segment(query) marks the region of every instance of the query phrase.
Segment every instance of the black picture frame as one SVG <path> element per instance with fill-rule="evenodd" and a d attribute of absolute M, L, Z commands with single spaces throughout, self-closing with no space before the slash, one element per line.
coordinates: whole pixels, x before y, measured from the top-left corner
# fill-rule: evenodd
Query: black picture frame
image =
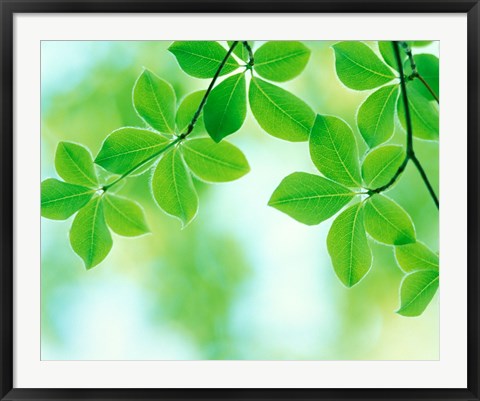
<path fill-rule="evenodd" d="M 479 310 L 480 276 L 478 272 L 480 251 L 479 242 L 479 173 L 480 169 L 479 126 L 480 113 L 479 106 L 479 64 L 480 50 L 479 34 L 480 6 L 479 1 L 457 0 L 392 0 L 300 0 L 295 2 L 288 0 L 206 0 L 202 1 L 184 0 L 124 0 L 116 1 L 72 0 L 36 0 L 24 1 L 0 0 L 1 38 L 1 132 L 0 141 L 1 163 L 0 186 L 1 190 L 0 205 L 0 394 L 1 400 L 176 400 L 212 399 L 253 400 L 282 399 L 361 400 L 365 399 L 380 400 L 480 400 L 479 389 Z M 180 12 L 281 13 L 466 13 L 468 28 L 468 210 L 468 343 L 468 367 L 467 388 L 449 389 L 432 388 L 428 389 L 273 389 L 57 389 L 29 389 L 13 387 L 13 272 L 14 268 L 13 251 L 13 212 L 15 205 L 13 197 L 14 174 L 13 165 L 13 16 L 17 13 L 131 13 L 148 12 L 165 13 Z"/>

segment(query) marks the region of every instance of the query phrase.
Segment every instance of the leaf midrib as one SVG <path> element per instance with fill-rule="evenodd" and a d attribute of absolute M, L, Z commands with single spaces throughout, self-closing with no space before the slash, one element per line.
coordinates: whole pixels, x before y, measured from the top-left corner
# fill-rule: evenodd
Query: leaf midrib
<path fill-rule="evenodd" d="M 173 131 L 164 114 L 162 108 L 161 108 L 158 100 L 157 95 L 154 89 L 152 79 L 149 72 L 146 75 L 148 82 L 149 85 L 156 104 L 161 116 L 164 123 L 168 129 L 169 132 L 173 132 Z"/>
<path fill-rule="evenodd" d="M 256 79 L 252 79 L 252 81 L 265 98 L 278 110 L 287 117 L 308 132 L 309 128 L 309 127 L 306 126 L 301 122 L 297 120 L 292 116 L 289 114 L 270 98 L 266 92 L 259 86 Z"/>
<path fill-rule="evenodd" d="M 72 155 L 68 149 L 64 144 L 63 147 L 63 148 L 66 154 L 73 163 L 77 169 L 87 180 L 89 182 L 94 185 L 97 185 L 98 183 L 97 181 L 93 181 L 90 176 L 86 174 L 77 162 L 72 156 Z"/>
<path fill-rule="evenodd" d="M 411 235 L 403 230 L 394 225 L 389 219 L 384 216 L 378 208 L 374 205 L 373 201 L 370 201 L 369 203 L 375 210 L 381 218 L 385 221 L 397 231 L 401 233 L 407 237 L 407 238 L 411 238 Z"/>
<path fill-rule="evenodd" d="M 406 309 L 422 294 L 433 284 L 440 279 L 438 275 L 426 285 L 413 299 L 406 304 L 401 307 L 400 310 L 401 311 L 405 310 Z"/>
<path fill-rule="evenodd" d="M 311 196 L 299 197 L 295 198 L 283 199 L 276 201 L 270 202 L 269 205 L 272 206 L 280 204 L 284 204 L 292 202 L 301 201 L 306 201 L 312 199 L 319 199 L 333 197 L 351 197 L 355 195 L 354 191 L 353 193 L 333 194 L 328 194 Z"/>
<path fill-rule="evenodd" d="M 164 142 L 154 145 L 142 148 L 138 148 L 133 150 L 127 151 L 121 153 L 117 153 L 113 155 L 101 158 L 97 158 L 95 162 L 99 164 L 104 161 L 114 158 L 127 155 L 128 154 L 137 153 L 155 148 L 159 147 L 165 144 L 165 142 Z"/>
<path fill-rule="evenodd" d="M 321 119 L 324 121 L 322 121 L 326 129 L 329 136 L 330 141 L 333 146 L 335 152 L 343 167 L 345 171 L 352 181 L 354 185 L 360 186 L 356 179 L 354 178 L 345 164 L 343 159 L 342 159 L 334 141 L 333 142 L 332 134 L 329 127 L 328 126 L 326 119 Z"/>
<path fill-rule="evenodd" d="M 222 127 L 225 116 L 227 114 L 227 110 L 229 106 L 237 87 L 240 81 L 243 77 L 243 73 L 237 75 L 239 76 L 238 78 L 234 85 L 227 102 L 223 110 L 223 112 L 218 125 L 220 131 L 220 127 Z"/>
<path fill-rule="evenodd" d="M 352 59 L 343 51 L 337 48 L 337 49 L 342 55 L 342 56 L 346 58 L 354 64 L 374 74 L 382 77 L 389 78 L 389 80 L 391 80 L 395 77 L 394 76 L 393 74 L 389 75 L 386 75 L 371 69 L 359 63 Z M 384 66 L 387 68 L 389 67 Z"/>
<path fill-rule="evenodd" d="M 175 166 L 177 154 L 176 153 L 177 149 L 173 149 L 172 154 L 172 166 L 171 164 L 172 170 L 172 179 L 175 190 L 175 195 L 177 199 L 179 207 L 180 207 L 182 216 L 182 221 L 186 221 L 186 214 L 180 197 L 177 184 L 177 180 Z M 183 163 L 183 159 L 180 159 L 180 162 Z M 180 157 L 182 156 L 177 156 Z"/>
<path fill-rule="evenodd" d="M 350 288 L 352 285 L 353 265 L 353 241 L 355 234 L 355 228 L 358 215 L 362 207 L 361 203 L 359 203 L 359 204 L 355 213 L 355 214 L 352 226 L 352 231 L 350 241 L 349 265 L 349 277 L 348 282 Z"/>
<path fill-rule="evenodd" d="M 438 132 L 436 132 L 436 127 L 432 126 L 428 121 L 424 119 L 417 109 L 413 103 L 414 102 L 409 102 L 409 104 L 417 117 L 424 125 L 430 129 L 436 134 L 438 135 Z"/>
<path fill-rule="evenodd" d="M 244 171 L 244 169 L 241 165 L 232 164 L 227 161 L 219 159 L 216 159 L 213 157 L 204 153 L 202 153 L 194 149 L 190 146 L 187 145 L 187 141 L 184 146 L 190 151 L 195 154 L 206 159 L 231 168 L 240 171 Z"/>
<path fill-rule="evenodd" d="M 295 57 L 306 54 L 309 52 L 306 50 L 302 50 L 294 53 L 291 53 L 287 55 L 273 59 L 267 60 L 268 61 L 257 63 L 259 62 L 255 62 L 255 67 L 262 66 L 266 66 L 266 65 L 278 62 L 285 60 L 289 58 Z"/>
<path fill-rule="evenodd" d="M 370 181 L 370 186 L 375 186 L 375 181 L 380 175 L 381 174 L 400 157 L 403 156 L 403 151 L 400 151 L 399 153 L 386 164 L 383 167 Z"/>
<path fill-rule="evenodd" d="M 132 219 L 126 214 L 121 211 L 121 209 L 117 208 L 115 204 L 112 201 L 110 196 L 106 196 L 106 201 L 117 213 L 130 222 L 133 226 L 142 231 L 143 229 L 143 227 L 134 220 Z"/>
<path fill-rule="evenodd" d="M 101 202 L 101 197 L 94 201 L 96 201 L 96 205 L 94 211 L 92 222 L 91 231 L 89 251 L 88 261 L 89 261 L 88 265 L 90 266 L 92 263 L 93 248 L 94 242 L 96 219 L 99 207 Z"/>
<path fill-rule="evenodd" d="M 412 253 L 410 256 L 414 259 L 418 260 L 418 261 L 426 263 L 434 267 L 436 271 L 439 267 L 439 264 L 435 262 L 435 263 L 430 261 L 430 260 L 424 258 Z M 424 269 L 427 270 L 431 270 L 429 269 Z"/>
<path fill-rule="evenodd" d="M 83 196 L 87 194 L 92 194 L 96 191 L 91 189 L 88 191 L 87 191 L 77 194 L 66 196 L 65 196 L 61 198 L 57 198 L 50 200 L 46 201 L 42 201 L 41 204 L 42 206 L 45 205 L 52 203 L 64 201 L 64 200 Z"/>
<path fill-rule="evenodd" d="M 177 49 L 179 48 L 173 50 L 176 52 L 185 53 L 185 54 L 198 57 L 201 58 L 211 61 L 213 61 L 219 64 L 222 62 L 223 58 L 217 59 L 213 58 L 200 54 L 185 50 L 186 49 Z M 233 59 L 234 62 L 231 61 L 229 56 L 224 66 L 239 67 L 238 63 L 234 60 Z"/>
<path fill-rule="evenodd" d="M 375 136 L 377 133 L 378 127 L 383 116 L 383 114 L 387 105 L 389 101 L 392 96 L 393 92 L 397 90 L 397 85 L 393 85 L 392 88 L 392 89 L 388 95 L 386 100 L 382 106 L 381 110 L 375 125 L 374 134 Z M 395 102 L 393 106 L 395 109 Z"/>

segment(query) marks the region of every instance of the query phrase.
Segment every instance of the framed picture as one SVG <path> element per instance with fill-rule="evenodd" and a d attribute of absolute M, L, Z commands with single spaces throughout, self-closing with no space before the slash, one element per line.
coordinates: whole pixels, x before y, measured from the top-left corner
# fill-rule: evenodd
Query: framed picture
<path fill-rule="evenodd" d="M 478 174 L 479 168 L 479 1 L 368 2 L 352 1 L 248 2 L 136 1 L 1 1 L 2 41 L 1 84 L 2 108 L 1 285 L 1 400 L 319 399 L 479 400 Z"/>

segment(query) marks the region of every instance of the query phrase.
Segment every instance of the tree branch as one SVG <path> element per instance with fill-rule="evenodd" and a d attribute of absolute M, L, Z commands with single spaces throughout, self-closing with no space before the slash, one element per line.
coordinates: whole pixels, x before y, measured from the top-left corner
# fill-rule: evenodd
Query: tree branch
<path fill-rule="evenodd" d="M 406 80 L 404 72 L 403 65 L 400 55 L 399 42 L 392 42 L 399 73 L 400 73 L 400 81 L 402 100 L 404 104 L 404 108 L 406 124 L 406 157 L 389 182 L 383 186 L 375 189 L 369 189 L 368 192 L 369 195 L 382 192 L 391 187 L 398 179 L 406 167 L 409 161 L 411 160 L 419 172 L 438 210 L 439 204 L 438 198 L 420 162 L 415 154 L 413 146 L 413 132 L 406 84 Z M 410 60 L 412 71 L 416 72 L 416 67 L 412 56 Z M 411 55 L 411 52 L 406 44 L 402 44 L 403 47 L 407 46 L 406 52 Z"/>
<path fill-rule="evenodd" d="M 418 71 L 412 52 L 410 46 L 405 42 L 401 42 L 401 45 L 403 48 L 408 57 L 412 72 L 411 77 L 412 78 L 418 78 L 433 97 L 439 105 L 439 99 L 438 97 L 431 87 Z"/>
<path fill-rule="evenodd" d="M 227 52 L 224 58 L 219 65 L 201 101 L 188 126 L 186 131 L 180 135 L 178 135 L 176 139 L 171 142 L 154 154 L 141 162 L 126 172 L 110 184 L 103 186 L 102 190 L 105 192 L 113 186 L 152 160 L 156 158 L 172 147 L 184 140 L 193 130 L 199 118 L 209 96 L 220 74 L 228 59 L 239 42 L 240 41 L 234 41 Z"/>
<path fill-rule="evenodd" d="M 179 136 L 182 139 L 188 136 L 193 130 L 198 119 L 215 84 L 222 70 L 228 59 L 239 42 L 240 41 L 234 41 L 230 47 L 227 53 L 224 58 L 220 64 L 205 93 L 204 96 L 191 121 L 187 128 L 187 131 Z"/>

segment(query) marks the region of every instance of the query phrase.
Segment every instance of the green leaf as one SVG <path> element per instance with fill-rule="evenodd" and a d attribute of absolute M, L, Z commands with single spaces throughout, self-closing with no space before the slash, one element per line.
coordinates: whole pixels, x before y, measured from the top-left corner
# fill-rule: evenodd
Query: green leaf
<path fill-rule="evenodd" d="M 250 83 L 249 92 L 249 100 L 251 109 L 254 116 L 259 124 L 267 133 L 284 140 L 295 142 L 304 141 L 308 140 L 309 135 L 315 116 L 313 110 L 303 101 L 291 93 L 275 85 L 269 83 L 258 78 L 252 78 Z"/>
<path fill-rule="evenodd" d="M 312 161 L 320 172 L 327 177 L 348 187 L 356 188 L 361 186 L 359 159 L 357 145 L 354 135 L 350 127 L 342 120 L 333 116 L 329 116 L 317 115 L 315 122 L 310 135 L 310 153 Z"/>
<path fill-rule="evenodd" d="M 395 312 L 403 316 L 412 317 L 421 315 L 433 298 L 439 286 L 439 272 L 435 270 L 421 270 L 406 275 L 401 283 L 400 294 L 400 299 L 401 307 Z"/>
<path fill-rule="evenodd" d="M 214 88 L 210 94 L 204 109 L 204 116 L 205 126 L 208 133 L 214 141 L 219 142 L 225 137 L 235 132 L 241 128 L 246 116 L 246 82 L 244 73 L 240 73 L 227 78 Z"/>
<path fill-rule="evenodd" d="M 139 204 L 122 197 L 108 193 L 104 198 L 104 205 L 105 215 L 107 223 L 114 232 L 120 235 L 129 237 L 136 236 L 148 233 L 150 231 L 146 222 L 143 209 Z"/>
<path fill-rule="evenodd" d="M 89 202 L 95 192 L 93 189 L 82 186 L 66 183 L 52 178 L 44 180 L 41 184 L 41 215 L 44 217 L 55 220 L 64 220 L 68 218 Z"/>
<path fill-rule="evenodd" d="M 356 90 L 364 90 L 376 88 L 391 81 L 395 76 L 389 67 L 383 63 L 367 45 L 361 42 L 350 41 L 336 43 L 333 47 L 335 54 L 335 63 L 337 75 L 342 83 L 349 88 Z"/>
<path fill-rule="evenodd" d="M 305 45 L 300 42 L 294 41 L 268 41 L 255 51 L 254 58 L 255 60 L 254 69 L 258 74 L 264 78 L 274 81 L 282 82 L 290 80 L 300 74 L 304 69 L 309 59 L 311 51 Z"/>
<path fill-rule="evenodd" d="M 70 242 L 73 249 L 83 260 L 87 269 L 90 269 L 102 262 L 111 250 L 113 244 L 111 235 L 105 221 L 104 211 L 102 197 L 98 196 L 90 201 L 84 208 L 79 211 L 74 220 L 70 232 Z"/>
<path fill-rule="evenodd" d="M 413 57 L 418 72 L 431 88 L 436 95 L 439 96 L 439 60 L 436 56 L 429 54 L 418 54 Z M 409 84 L 409 86 L 413 87 L 421 94 L 429 100 L 435 100 L 434 96 L 430 92 L 418 78 L 414 78 Z M 404 66 L 405 74 L 409 76 L 412 72 L 410 63 L 407 61 Z"/>
<path fill-rule="evenodd" d="M 378 44 L 381 55 L 385 62 L 391 67 L 398 71 L 398 67 L 395 55 L 393 42 L 391 41 L 379 41 Z M 405 52 L 400 49 L 400 55 L 402 60 L 403 60 L 407 57 L 405 53 Z"/>
<path fill-rule="evenodd" d="M 368 153 L 362 165 L 362 174 L 366 187 L 373 189 L 379 188 L 389 183 L 403 162 L 406 156 L 405 152 L 402 146 L 396 145 L 385 145 L 377 148 Z"/>
<path fill-rule="evenodd" d="M 402 245 L 416 242 L 415 234 L 415 230 L 411 219 L 407 212 L 391 199 L 379 194 L 369 197 L 365 204 L 365 227 L 370 236 L 377 241 L 385 244 L 394 245 Z"/>
<path fill-rule="evenodd" d="M 439 256 L 428 248 L 426 245 L 420 242 L 414 243 L 395 247 L 395 256 L 398 264 L 403 271 L 407 273 L 420 270 L 439 270 Z"/>
<path fill-rule="evenodd" d="M 249 55 L 248 51 L 241 41 L 239 41 L 239 42 L 233 51 L 233 53 L 239 57 L 242 61 L 248 62 L 249 60 Z M 247 41 L 251 48 L 252 47 L 254 42 L 252 41 Z M 227 41 L 229 47 L 231 47 L 233 43 L 233 41 Z"/>
<path fill-rule="evenodd" d="M 432 43 L 434 41 L 408 41 L 409 46 L 418 47 L 423 47 L 428 45 Z"/>
<path fill-rule="evenodd" d="M 330 180 L 316 175 L 300 172 L 296 172 L 283 179 L 270 198 L 268 205 L 273 207 L 279 210 L 300 222 L 309 225 L 315 225 L 331 217 L 347 204 L 356 195 L 352 191 Z"/>
<path fill-rule="evenodd" d="M 365 141 L 371 148 L 383 143 L 390 139 L 394 132 L 394 123 L 395 107 L 399 92 L 399 86 L 396 84 L 383 87 L 369 95 L 359 108 L 357 116 L 357 124 L 360 132 Z"/>
<path fill-rule="evenodd" d="M 202 180 L 209 182 L 226 182 L 235 180 L 247 174 L 250 170 L 248 162 L 241 150 L 228 142 L 224 141 L 218 144 L 214 142 L 209 138 L 201 138 L 199 139 L 194 139 L 183 142 L 181 149 L 186 163 L 193 173 Z"/>
<path fill-rule="evenodd" d="M 93 162 L 91 153 L 84 147 L 75 143 L 65 142 L 60 142 L 57 147 L 55 158 L 55 167 L 58 174 L 67 182 L 74 184 L 90 187 L 98 187 L 98 181 Z"/>
<path fill-rule="evenodd" d="M 362 203 L 357 203 L 343 211 L 334 221 L 329 231 L 327 238 L 327 246 L 332 262 L 334 270 L 338 277 L 345 286 L 351 287 L 358 283 L 369 272 L 372 262 L 372 256 L 367 239 L 364 226 L 364 215 Z"/>
<path fill-rule="evenodd" d="M 139 116 L 148 124 L 157 131 L 164 133 L 174 133 L 175 123 L 175 116 L 176 98 L 175 93 L 171 85 L 148 70 L 144 70 L 136 82 L 133 91 L 133 100 L 134 106 Z"/>
<path fill-rule="evenodd" d="M 112 132 L 105 140 L 102 145 L 101 149 L 95 160 L 96 163 L 112 173 L 121 174 L 128 172 L 144 162 L 145 162 L 153 157 L 168 145 L 168 139 L 149 130 L 137 128 L 125 127 Z"/>
<path fill-rule="evenodd" d="M 164 155 L 158 164 L 152 178 L 152 191 L 155 199 L 160 208 L 168 214 L 180 219 L 184 227 L 190 223 L 196 215 L 198 208 L 198 198 L 189 172 L 178 149 L 174 149 Z"/>
<path fill-rule="evenodd" d="M 421 139 L 428 140 L 438 140 L 439 134 L 439 110 L 437 104 L 429 100 L 419 93 L 415 86 L 407 85 L 407 91 L 412 125 L 413 135 Z M 401 96 L 398 101 L 398 112 L 399 119 L 404 129 L 406 130 L 406 123 L 404 103 Z"/>
<path fill-rule="evenodd" d="M 178 132 L 182 133 L 186 132 L 187 129 L 203 98 L 205 94 L 206 90 L 201 90 L 192 93 L 186 96 L 181 102 L 178 108 L 176 116 L 176 123 Z M 201 113 L 198 119 L 192 132 L 189 137 L 205 130 L 204 124 L 203 113 Z"/>
<path fill-rule="evenodd" d="M 199 78 L 212 78 L 215 74 L 220 64 L 227 54 L 227 50 L 217 42 L 213 41 L 175 41 L 168 49 L 176 58 L 181 68 L 189 75 Z M 233 57 L 229 56 L 226 63 L 219 74 L 224 75 L 236 70 L 240 66 Z M 241 45 L 238 43 L 237 47 Z"/>

